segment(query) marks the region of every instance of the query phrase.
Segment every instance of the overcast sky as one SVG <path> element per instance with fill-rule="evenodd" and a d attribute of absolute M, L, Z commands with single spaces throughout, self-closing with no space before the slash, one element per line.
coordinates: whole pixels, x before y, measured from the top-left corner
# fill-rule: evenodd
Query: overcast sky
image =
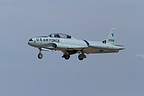
<path fill-rule="evenodd" d="M 1 44 L 0 57 L 0 96 L 144 96 L 144 27 L 144 0 L 75 0 L 0 0 L 0 40 Z M 74 55 L 67 61 L 61 58 L 63 54 L 60 52 L 43 52 L 44 57 L 41 61 L 37 59 L 38 50 L 27 45 L 29 38 L 41 35 L 46 35 L 50 34 L 54 32 L 58 32 L 65 33 L 71 35 L 76 38 L 90 40 L 94 40 L 101 41 L 107 38 L 112 26 L 115 26 L 117 31 L 117 43 L 120 44 L 125 45 L 126 49 L 115 54 L 101 54 L 87 55 L 88 58 L 80 62 L 77 58 L 78 55 Z"/>

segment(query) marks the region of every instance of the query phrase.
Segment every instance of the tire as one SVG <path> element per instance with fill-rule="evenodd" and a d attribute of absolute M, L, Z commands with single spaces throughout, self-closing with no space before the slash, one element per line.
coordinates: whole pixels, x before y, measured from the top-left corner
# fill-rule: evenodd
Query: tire
<path fill-rule="evenodd" d="M 64 57 L 67 61 L 70 57 L 70 55 L 65 55 Z"/>
<path fill-rule="evenodd" d="M 39 53 L 38 56 L 39 59 L 42 59 L 43 58 L 43 54 L 41 53 Z"/>
<path fill-rule="evenodd" d="M 81 53 L 78 57 L 79 60 L 83 60 L 84 59 Z"/>

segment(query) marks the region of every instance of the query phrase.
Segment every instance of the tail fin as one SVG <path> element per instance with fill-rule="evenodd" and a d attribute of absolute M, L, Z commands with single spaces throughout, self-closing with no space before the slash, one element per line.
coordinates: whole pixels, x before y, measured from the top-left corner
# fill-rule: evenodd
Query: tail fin
<path fill-rule="evenodd" d="M 112 27 L 111 31 L 106 41 L 108 43 L 115 45 L 115 35 L 116 31 L 115 27 Z"/>

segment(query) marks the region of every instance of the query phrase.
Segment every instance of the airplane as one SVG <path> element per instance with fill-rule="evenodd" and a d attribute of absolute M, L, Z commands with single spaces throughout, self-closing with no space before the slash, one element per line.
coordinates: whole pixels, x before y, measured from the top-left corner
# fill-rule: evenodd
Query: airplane
<path fill-rule="evenodd" d="M 41 59 L 43 58 L 43 53 L 42 55 L 41 51 L 51 51 L 56 50 L 54 51 L 59 51 L 63 52 L 63 54 L 62 58 L 66 59 L 67 60 L 69 59 L 71 55 L 78 53 L 79 54 L 78 57 L 79 60 L 82 60 L 88 57 L 84 54 L 101 53 L 116 53 L 120 51 L 121 50 L 126 49 L 122 46 L 124 45 L 116 45 L 115 42 L 115 33 L 116 31 L 114 27 L 112 27 L 112 29 L 107 39 L 101 42 L 97 41 L 92 41 L 77 39 L 69 35 L 61 33 L 55 33 L 45 36 L 40 36 L 32 38 L 28 41 L 28 44 L 31 46 L 39 49 L 38 58 Z"/>

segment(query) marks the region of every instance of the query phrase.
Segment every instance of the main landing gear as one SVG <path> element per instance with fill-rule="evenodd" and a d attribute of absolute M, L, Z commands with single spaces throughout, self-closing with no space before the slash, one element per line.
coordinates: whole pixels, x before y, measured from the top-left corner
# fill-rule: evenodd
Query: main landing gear
<path fill-rule="evenodd" d="M 64 58 L 67 60 L 70 59 L 70 55 L 67 55 L 65 54 L 61 57 Z"/>
<path fill-rule="evenodd" d="M 82 54 L 78 55 L 78 59 L 80 60 L 84 60 L 82 59 L 86 58 L 86 56 L 83 52 Z M 67 55 L 65 54 L 61 57 L 64 58 L 67 60 L 70 59 L 70 55 Z"/>
<path fill-rule="evenodd" d="M 85 57 L 86 59 L 86 55 L 83 53 L 79 55 L 78 58 L 79 60 L 83 60 Z"/>

